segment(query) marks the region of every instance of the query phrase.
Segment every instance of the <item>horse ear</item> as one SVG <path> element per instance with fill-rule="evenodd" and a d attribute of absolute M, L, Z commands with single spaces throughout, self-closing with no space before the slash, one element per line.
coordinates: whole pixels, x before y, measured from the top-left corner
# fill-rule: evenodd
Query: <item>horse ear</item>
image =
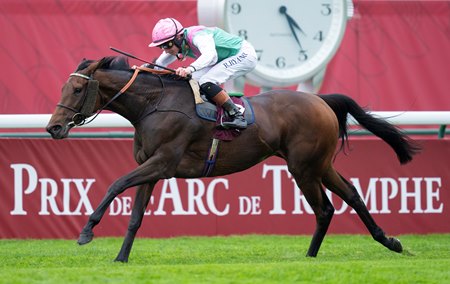
<path fill-rule="evenodd" d="M 101 68 L 108 69 L 117 64 L 117 62 L 119 62 L 118 58 L 114 56 L 107 56 L 109 57 L 104 57 L 98 61 L 98 65 L 97 68 Z"/>
<path fill-rule="evenodd" d="M 96 70 L 100 68 L 105 64 L 103 60 L 105 59 L 103 57 L 102 59 L 98 61 L 94 61 L 88 66 L 89 74 L 91 74 Z"/>
<path fill-rule="evenodd" d="M 77 71 L 83 70 L 84 69 L 88 67 L 93 61 L 94 60 L 89 60 L 85 58 L 84 57 L 78 66 L 76 70 Z"/>
<path fill-rule="evenodd" d="M 110 60 L 108 60 L 108 57 L 104 57 L 102 58 L 98 61 L 97 62 L 97 68 L 103 68 L 107 66 L 108 65 L 109 65 Z"/>

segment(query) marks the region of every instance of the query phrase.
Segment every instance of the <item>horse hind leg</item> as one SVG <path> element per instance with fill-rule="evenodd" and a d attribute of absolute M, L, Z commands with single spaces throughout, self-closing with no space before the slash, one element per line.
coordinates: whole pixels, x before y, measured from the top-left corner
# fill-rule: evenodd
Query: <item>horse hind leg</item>
<path fill-rule="evenodd" d="M 376 223 L 369 212 L 367 208 L 356 189 L 353 185 L 339 174 L 334 168 L 330 167 L 323 179 L 323 184 L 331 191 L 336 194 L 355 210 L 362 221 L 374 239 L 389 249 L 399 253 L 403 251 L 401 243 L 398 239 L 392 237 L 388 238 L 386 237 L 384 232 Z"/>
<path fill-rule="evenodd" d="M 134 203 L 126 235 L 121 248 L 115 261 L 124 262 L 128 262 L 128 260 L 132 247 L 136 234 L 142 223 L 145 211 L 151 197 L 154 187 L 154 183 L 150 184 L 146 184 L 139 186 L 136 192 Z"/>
<path fill-rule="evenodd" d="M 316 217 L 316 228 L 311 241 L 307 254 L 307 256 L 312 257 L 316 257 L 327 231 L 335 210 L 327 196 L 322 188 L 322 183 L 321 185 L 320 179 L 316 178 L 311 179 L 307 178 L 306 179 L 304 174 L 303 176 L 298 178 L 293 174 L 298 185 L 306 199 L 308 203 L 311 207 Z"/>

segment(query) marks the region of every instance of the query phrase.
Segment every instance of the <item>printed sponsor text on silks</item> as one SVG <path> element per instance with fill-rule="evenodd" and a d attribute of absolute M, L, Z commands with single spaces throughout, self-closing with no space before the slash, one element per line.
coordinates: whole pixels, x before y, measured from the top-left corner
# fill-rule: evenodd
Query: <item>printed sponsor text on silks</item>
<path fill-rule="evenodd" d="M 228 68 L 241 62 L 249 55 L 245 53 L 243 53 L 237 57 L 232 59 L 227 62 L 223 63 L 224 67 L 227 68 Z"/>

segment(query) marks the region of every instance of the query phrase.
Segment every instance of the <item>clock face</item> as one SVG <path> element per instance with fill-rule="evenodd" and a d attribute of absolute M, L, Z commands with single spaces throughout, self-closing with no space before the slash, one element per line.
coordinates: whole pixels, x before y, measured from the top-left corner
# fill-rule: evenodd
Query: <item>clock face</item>
<path fill-rule="evenodd" d="M 247 74 L 247 78 L 255 83 L 266 86 L 278 86 L 291 85 L 310 78 L 325 66 L 335 53 L 344 33 L 346 21 L 346 0 L 272 0 L 268 1 L 254 0 L 227 0 L 225 4 L 225 28 L 230 32 L 246 39 L 255 47 L 258 57 L 258 65 L 252 73 Z"/>

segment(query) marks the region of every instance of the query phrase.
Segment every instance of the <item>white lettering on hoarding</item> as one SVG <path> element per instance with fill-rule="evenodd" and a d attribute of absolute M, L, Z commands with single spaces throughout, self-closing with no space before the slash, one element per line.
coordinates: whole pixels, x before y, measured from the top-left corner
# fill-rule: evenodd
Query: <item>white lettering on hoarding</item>
<path fill-rule="evenodd" d="M 132 200 L 130 196 L 122 196 L 120 197 L 116 197 L 111 204 L 109 209 L 109 215 L 114 216 L 122 215 L 125 216 L 130 216 L 131 214 L 131 208 Z"/>
<path fill-rule="evenodd" d="M 206 190 L 205 188 L 205 184 L 199 179 L 188 179 L 190 180 L 186 180 L 188 189 L 188 210 L 187 210 L 189 215 L 197 215 L 197 211 L 202 215 L 208 215 L 209 213 L 205 207 L 202 197 L 203 198 L 204 195 Z"/>
<path fill-rule="evenodd" d="M 153 215 L 165 215 L 167 214 L 164 209 L 166 201 L 172 201 L 173 206 L 172 215 L 188 215 L 187 211 L 183 209 L 183 205 L 182 205 L 180 193 L 178 188 L 178 184 L 175 178 L 169 179 L 164 181 L 158 206 Z"/>
<path fill-rule="evenodd" d="M 200 179 L 186 179 L 185 181 L 187 185 L 187 210 L 184 209 L 178 183 L 176 178 L 170 178 L 172 179 L 164 180 L 160 197 L 157 204 L 157 208 L 153 213 L 150 209 L 145 212 L 145 215 L 167 215 L 165 209 L 168 202 L 171 202 L 174 209 L 172 210 L 171 215 L 196 215 L 199 213 L 203 215 L 213 214 L 219 216 L 224 216 L 229 214 L 230 209 L 230 205 L 226 204 L 223 208 L 218 208 L 216 204 L 216 189 L 223 189 L 228 190 L 229 187 L 227 178 L 214 178 L 206 188 L 205 183 Z M 152 197 L 149 204 L 155 204 L 155 199 Z"/>
<path fill-rule="evenodd" d="M 363 190 L 359 178 L 350 178 L 351 183 L 353 184 L 367 206 L 370 213 L 375 214 L 389 214 L 393 212 L 390 207 L 393 200 L 400 200 L 400 208 L 397 213 L 411 213 L 408 202 L 411 199 L 414 203 L 414 208 L 411 212 L 415 214 L 430 213 L 443 213 L 444 204 L 440 200 L 441 177 L 401 177 L 397 179 L 386 177 L 375 177 L 370 179 L 366 190 Z M 266 178 L 271 172 L 273 177 L 272 182 L 273 206 L 268 214 L 286 214 L 286 210 L 283 209 L 282 198 L 283 190 L 291 188 L 294 192 L 294 208 L 291 214 L 313 214 L 313 210 L 309 205 L 304 196 L 297 186 L 294 180 L 285 165 L 268 165 L 264 164 L 262 178 Z M 349 207 L 347 204 L 343 203 L 342 207 L 335 211 L 335 214 L 343 214 Z M 292 184 L 287 186 L 283 186 L 283 182 L 290 178 Z M 328 189 L 326 193 L 332 203 L 333 203 L 332 193 Z M 426 200 L 426 208 L 422 209 L 422 200 L 423 196 Z M 356 212 L 352 209 L 350 213 L 355 214 Z M 378 203 L 382 205 L 378 209 Z"/>
<path fill-rule="evenodd" d="M 224 178 L 218 178 L 216 179 L 215 179 L 209 184 L 207 192 L 207 202 L 208 206 L 212 213 L 218 216 L 224 216 L 229 214 L 230 206 L 229 204 L 226 204 L 224 208 L 220 210 L 216 207 L 214 199 L 215 195 L 215 190 L 217 189 L 216 185 L 221 184 L 223 184 L 225 190 L 228 190 L 229 186 L 228 184 L 228 180 Z"/>
<path fill-rule="evenodd" d="M 249 195 L 236 196 L 235 203 L 230 202 L 228 198 L 223 198 L 230 190 L 229 180 L 225 178 L 218 178 L 212 179 L 208 182 L 201 179 L 187 179 L 182 182 L 174 178 L 164 180 L 160 193 L 160 198 L 150 198 L 151 209 L 146 210 L 145 214 L 157 216 L 176 215 L 190 216 L 199 215 L 207 215 L 224 216 L 229 215 L 232 208 L 232 204 L 236 204 L 232 211 L 242 216 L 247 215 L 283 215 L 287 214 L 298 215 L 306 214 L 310 215 L 314 214 L 310 205 L 290 174 L 286 165 L 269 165 L 264 163 L 261 178 L 269 182 L 270 194 L 261 196 Z M 13 208 L 10 212 L 11 215 L 27 215 L 30 208 L 29 202 L 39 200 L 39 206 L 33 205 L 39 215 L 92 215 L 93 209 L 88 194 L 96 179 L 65 178 L 55 179 L 39 176 L 37 170 L 30 164 L 20 163 L 9 165 L 14 174 L 14 195 Z M 440 198 L 440 192 L 442 185 L 442 177 L 371 177 L 364 185 L 358 177 L 349 179 L 356 189 L 372 214 L 436 214 L 443 213 L 444 205 Z M 109 216 L 122 216 L 131 215 L 132 207 L 132 198 L 128 196 L 119 196 L 112 203 L 109 209 Z M 349 206 L 328 190 L 325 193 L 336 208 L 335 214 L 356 213 Z M 263 204 L 263 198 L 270 199 Z M 263 209 L 262 204 L 270 205 Z"/>
<path fill-rule="evenodd" d="M 245 196 L 240 196 L 238 197 L 239 201 L 239 215 L 261 215 L 262 213 L 260 206 L 261 197 L 259 196 L 249 196 L 251 197 Z"/>
<path fill-rule="evenodd" d="M 423 213 L 443 213 L 443 208 L 444 206 L 442 202 L 439 202 L 440 198 L 440 189 L 442 185 L 441 182 L 441 178 L 437 177 L 428 177 L 430 178 L 425 178 L 426 184 L 426 197 L 427 195 L 426 204 L 426 208 Z"/>
<path fill-rule="evenodd" d="M 39 215 L 80 215 L 84 212 L 84 215 L 90 215 L 93 211 L 91 204 L 87 195 L 95 179 L 60 179 L 61 184 L 59 186 L 56 180 L 48 178 L 39 178 L 36 170 L 33 166 L 26 164 L 13 164 L 10 166 L 14 171 L 14 209 L 9 213 L 12 215 L 27 215 L 27 212 L 24 208 L 25 201 L 23 196 L 32 194 L 39 187 L 41 195 L 40 202 L 40 208 Z M 71 198 L 74 198 L 71 194 L 74 185 L 79 195 L 77 206 L 74 210 L 71 210 L 70 205 Z M 57 203 L 58 197 L 61 194 L 60 187 L 62 183 L 62 205 Z M 25 188 L 24 180 L 29 180 Z"/>
<path fill-rule="evenodd" d="M 287 177 L 291 179 L 291 175 L 286 166 L 282 165 L 270 165 L 264 164 L 262 176 L 263 180 L 268 174 L 268 172 L 272 172 L 273 177 L 272 181 L 273 199 L 273 208 L 269 212 L 270 215 L 281 215 L 286 213 L 286 211 L 282 209 L 282 173 L 286 173 Z"/>

